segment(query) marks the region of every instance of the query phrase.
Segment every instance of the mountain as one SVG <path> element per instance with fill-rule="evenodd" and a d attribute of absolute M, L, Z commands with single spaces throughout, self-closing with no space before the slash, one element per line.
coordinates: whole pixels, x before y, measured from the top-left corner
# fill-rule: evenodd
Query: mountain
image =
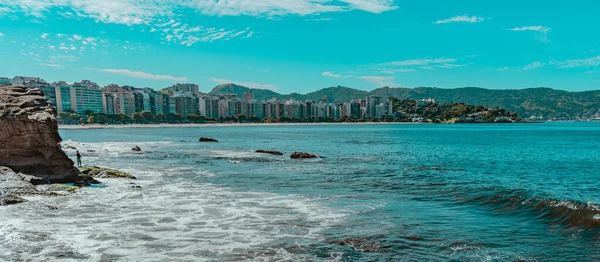
<path fill-rule="evenodd" d="M 340 86 L 327 88 L 305 94 L 294 93 L 285 95 L 274 92 L 270 90 L 254 89 L 233 84 L 216 86 L 210 93 L 214 95 L 229 93 L 243 97 L 244 92 L 253 92 L 256 100 L 268 100 L 274 98 L 280 100 L 294 98 L 300 100 L 309 100 L 320 101 L 325 96 L 329 102 L 335 103 L 346 102 L 353 100 L 362 99 L 370 95 L 415 99 L 436 98 L 439 103 L 460 102 L 468 104 L 505 108 L 507 110 L 519 113 L 521 117 L 537 116 L 560 119 L 591 118 L 600 116 L 600 90 L 593 91 L 571 92 L 546 88 L 533 88 L 517 90 L 495 90 L 473 87 L 446 89 L 428 87 L 408 88 L 395 88 L 385 87 L 376 89 L 370 92 Z"/>
<path fill-rule="evenodd" d="M 268 100 L 273 98 L 282 99 L 286 99 L 287 96 L 280 94 L 270 90 L 260 89 L 253 89 L 246 87 L 234 84 L 223 84 L 215 87 L 209 94 L 213 95 L 226 94 L 235 94 L 242 99 L 244 93 L 253 92 L 255 99 L 260 100 Z"/>

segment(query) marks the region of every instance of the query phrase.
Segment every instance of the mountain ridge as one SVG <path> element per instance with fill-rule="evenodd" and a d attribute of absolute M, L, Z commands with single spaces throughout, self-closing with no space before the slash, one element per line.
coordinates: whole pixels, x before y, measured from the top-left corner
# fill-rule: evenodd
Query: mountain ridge
<path fill-rule="evenodd" d="M 435 98 L 439 103 L 462 102 L 467 104 L 482 105 L 490 107 L 498 107 L 519 113 L 521 117 L 537 116 L 552 119 L 562 119 L 595 118 L 600 116 L 600 90 L 574 92 L 543 87 L 520 89 L 487 89 L 479 87 L 465 87 L 450 89 L 431 87 L 401 88 L 381 87 L 371 91 L 367 91 L 341 86 L 329 87 L 304 94 L 295 93 L 287 94 L 281 94 L 270 90 L 249 88 L 244 86 L 233 84 L 225 84 L 214 87 L 210 95 L 227 94 L 235 94 L 241 97 L 246 92 L 253 92 L 256 100 L 268 100 L 275 98 L 279 100 L 290 99 L 321 101 L 323 97 L 327 97 L 327 102 L 335 103 L 348 102 L 352 100 L 363 99 L 370 95 L 415 99 Z"/>

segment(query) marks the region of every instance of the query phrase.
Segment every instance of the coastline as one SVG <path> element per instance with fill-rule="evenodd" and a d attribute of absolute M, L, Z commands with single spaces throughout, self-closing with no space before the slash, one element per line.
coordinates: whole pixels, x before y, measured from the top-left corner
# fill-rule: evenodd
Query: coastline
<path fill-rule="evenodd" d="M 130 128 L 189 128 L 212 127 L 229 127 L 252 126 L 314 126 L 337 125 L 400 125 L 413 124 L 417 125 L 430 124 L 434 123 L 405 122 L 359 122 L 353 123 L 343 122 L 341 123 L 212 123 L 198 124 L 194 123 L 184 124 L 133 124 L 111 125 L 92 124 L 80 125 L 58 125 L 59 130 L 80 129 L 107 129 Z"/>

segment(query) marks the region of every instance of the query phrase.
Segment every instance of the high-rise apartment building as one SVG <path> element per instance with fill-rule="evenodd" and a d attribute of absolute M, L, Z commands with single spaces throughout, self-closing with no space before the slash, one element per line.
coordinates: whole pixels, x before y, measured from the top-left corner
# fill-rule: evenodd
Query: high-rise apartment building
<path fill-rule="evenodd" d="M 98 88 L 91 84 L 85 82 L 79 83 L 75 83 L 70 87 L 71 99 L 71 103 L 72 109 L 81 115 L 83 115 L 86 111 L 90 111 L 96 113 L 104 113 L 103 98 L 102 91 Z"/>
<path fill-rule="evenodd" d="M 377 116 L 376 111 L 376 106 L 380 104 L 382 100 L 382 97 L 371 95 L 366 98 L 366 116 L 369 117 L 375 117 Z"/>
<path fill-rule="evenodd" d="M 199 99 L 200 111 L 200 115 L 205 117 L 207 118 L 218 119 L 220 118 L 219 105 L 219 99 L 211 96 L 205 96 Z"/>

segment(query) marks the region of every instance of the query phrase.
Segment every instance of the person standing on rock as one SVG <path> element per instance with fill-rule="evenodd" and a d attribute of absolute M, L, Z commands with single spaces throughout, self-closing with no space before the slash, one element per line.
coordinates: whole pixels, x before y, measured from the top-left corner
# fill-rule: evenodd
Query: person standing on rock
<path fill-rule="evenodd" d="M 81 161 L 81 157 L 82 157 L 80 153 L 79 152 L 78 150 L 76 154 L 77 159 L 77 163 L 78 167 L 82 167 Z"/>

